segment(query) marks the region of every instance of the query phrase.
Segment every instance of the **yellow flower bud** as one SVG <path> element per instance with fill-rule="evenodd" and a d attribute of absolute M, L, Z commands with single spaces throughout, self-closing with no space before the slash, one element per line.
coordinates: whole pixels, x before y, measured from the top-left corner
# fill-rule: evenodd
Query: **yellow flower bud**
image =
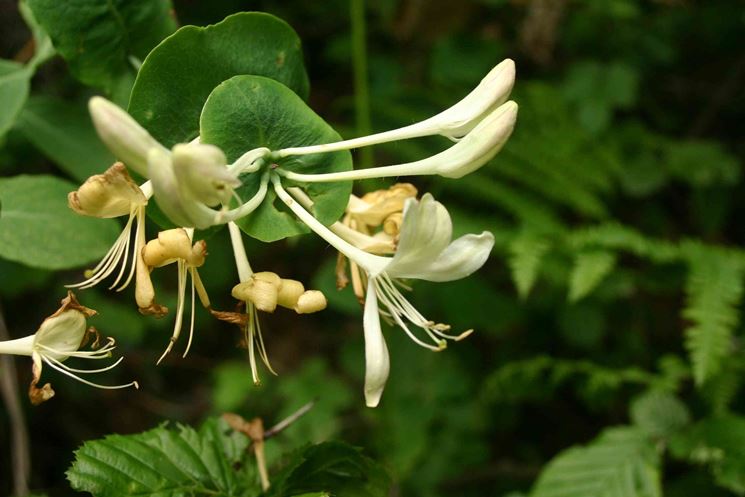
<path fill-rule="evenodd" d="M 299 281 L 290 279 L 282 279 L 278 295 L 278 305 L 290 309 L 294 309 L 300 297 L 305 291 L 303 284 Z"/>
<path fill-rule="evenodd" d="M 308 290 L 300 296 L 295 307 L 295 311 L 299 314 L 305 314 L 317 312 L 325 309 L 327 305 L 327 301 L 324 294 L 318 290 Z"/>

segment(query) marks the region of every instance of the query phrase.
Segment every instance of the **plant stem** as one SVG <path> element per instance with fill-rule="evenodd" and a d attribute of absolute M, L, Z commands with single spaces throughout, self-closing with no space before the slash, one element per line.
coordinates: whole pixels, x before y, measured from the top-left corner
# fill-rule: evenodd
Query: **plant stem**
<path fill-rule="evenodd" d="M 28 482 L 31 467 L 28 432 L 18 396 L 18 387 L 15 372 L 13 356 L 3 355 L 0 359 L 0 392 L 6 406 L 11 427 L 11 447 L 10 454 L 13 470 L 13 494 L 20 496 L 29 494 Z M 0 340 L 5 340 L 9 338 L 1 306 L 0 309 Z"/>
<path fill-rule="evenodd" d="M 350 5 L 352 56 L 354 78 L 356 126 L 358 136 L 365 136 L 372 133 L 370 110 L 367 57 L 366 36 L 365 7 L 364 0 L 351 0 Z M 367 148 L 358 151 L 360 159 L 360 167 L 365 168 L 372 166 L 373 162 L 372 150 Z"/>

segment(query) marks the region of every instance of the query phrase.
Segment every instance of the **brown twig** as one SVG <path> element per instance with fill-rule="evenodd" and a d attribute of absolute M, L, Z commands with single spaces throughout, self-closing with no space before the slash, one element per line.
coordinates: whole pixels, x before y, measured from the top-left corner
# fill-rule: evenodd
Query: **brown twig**
<path fill-rule="evenodd" d="M 31 467 L 28 431 L 18 395 L 18 388 L 13 357 L 8 355 L 0 356 L 0 393 L 8 410 L 11 429 L 11 454 L 13 481 L 13 495 L 23 496 L 29 493 L 28 481 Z M 6 340 L 10 338 L 4 318 L 1 305 L 0 307 L 0 340 Z"/>
<path fill-rule="evenodd" d="M 248 421 L 239 415 L 232 413 L 224 413 L 222 417 L 233 429 L 242 433 L 248 437 L 252 442 L 247 449 L 253 451 L 256 458 L 257 464 L 262 490 L 265 491 L 269 489 L 270 485 L 264 451 L 264 443 L 266 439 L 275 436 L 296 421 L 310 410 L 314 405 L 316 401 L 311 401 L 303 406 L 292 414 L 269 429 L 265 431 L 263 427 L 263 421 L 258 417 Z"/>

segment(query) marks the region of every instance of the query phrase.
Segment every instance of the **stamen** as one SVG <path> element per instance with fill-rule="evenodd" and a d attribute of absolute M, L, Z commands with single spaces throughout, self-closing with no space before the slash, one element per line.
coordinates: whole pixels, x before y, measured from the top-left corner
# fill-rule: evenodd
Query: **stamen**
<path fill-rule="evenodd" d="M 139 389 L 139 385 L 136 380 L 127 384 L 110 386 L 97 384 L 84 379 L 69 371 L 67 367 L 61 367 L 56 365 L 50 360 L 46 356 L 42 356 L 42 359 L 51 367 L 61 373 L 87 385 L 97 388 L 111 390 L 127 388 L 132 386 L 137 389 Z"/>
<path fill-rule="evenodd" d="M 120 364 L 124 359 L 124 357 L 120 357 L 116 362 L 109 366 L 103 368 L 90 370 L 86 369 L 78 369 L 70 367 L 64 364 L 60 361 L 50 356 L 47 356 L 46 359 L 50 360 L 59 366 L 69 371 L 83 374 L 92 373 L 99 373 L 111 370 Z"/>
<path fill-rule="evenodd" d="M 195 268 L 189 268 L 189 273 L 191 276 L 191 311 L 190 326 L 189 337 L 185 351 L 182 358 L 186 358 L 190 349 L 192 343 L 193 337 L 195 317 L 195 280 L 194 276 Z"/>

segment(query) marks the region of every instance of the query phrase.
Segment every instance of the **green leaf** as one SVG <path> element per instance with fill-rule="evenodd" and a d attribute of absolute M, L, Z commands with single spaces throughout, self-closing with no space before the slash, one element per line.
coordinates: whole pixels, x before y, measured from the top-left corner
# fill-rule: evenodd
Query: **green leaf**
<path fill-rule="evenodd" d="M 142 60 L 154 46 L 176 29 L 175 21 L 171 15 L 172 7 L 170 0 L 72 0 L 61 2 L 54 0 L 27 0 L 36 20 L 50 36 L 56 49 L 67 62 L 73 75 L 85 84 L 101 88 L 110 93 L 116 89 L 122 78 L 126 79 L 135 72 L 132 58 Z"/>
<path fill-rule="evenodd" d="M 384 469 L 372 460 L 363 455 L 359 449 L 340 442 L 326 442 L 306 449 L 294 456 L 279 475 L 272 480 L 272 485 L 267 496 L 272 497 L 298 496 L 311 493 L 325 493 L 341 497 L 385 497 L 389 495 L 390 480 Z"/>
<path fill-rule="evenodd" d="M 72 177 L 78 180 L 83 181 L 92 175 L 102 173 L 116 160 L 100 141 L 93 126 L 89 115 L 84 105 L 71 103 L 51 97 L 37 96 L 30 98 L 19 117 L 16 127 L 34 145 Z"/>
<path fill-rule="evenodd" d="M 201 116 L 201 141 L 219 146 L 224 150 L 229 161 L 234 161 L 246 151 L 259 147 L 266 147 L 272 150 L 284 148 L 332 142 L 340 139 L 339 135 L 304 103 L 296 94 L 277 81 L 259 76 L 236 76 L 219 85 L 208 98 Z M 268 242 L 308 232 L 308 228 L 296 219 L 270 188 L 265 200 L 257 210 L 236 222 L 244 231 L 255 238 Z M 324 224 L 331 224 L 339 218 L 346 207 L 351 190 L 351 182 L 310 183 L 303 188 L 314 201 L 313 214 Z M 287 170 L 308 173 L 343 172 L 352 168 L 351 154 L 347 151 L 324 154 L 301 155 L 280 160 L 278 164 Z M 259 188 L 261 172 L 242 175 L 243 185 L 236 191 L 244 202 L 251 198 Z M 294 183 L 283 181 L 289 185 Z"/>
<path fill-rule="evenodd" d="M 136 435 L 110 435 L 102 439 L 87 442 L 75 452 L 75 461 L 66 474 L 73 489 L 90 493 L 97 497 L 121 497 L 125 496 L 154 497 L 197 495 L 208 495 L 224 497 L 242 496 L 253 490 L 252 494 L 259 494 L 254 474 L 241 474 L 233 467 L 239 465 L 245 469 L 253 468 L 253 461 L 244 461 L 248 440 L 245 436 L 231 431 L 222 420 L 210 419 L 198 430 L 178 424 L 174 429 L 164 426 Z"/>
<path fill-rule="evenodd" d="M 693 323 L 686 330 L 685 344 L 692 362 L 695 381 L 699 386 L 721 370 L 723 359 L 730 353 L 732 334 L 739 321 L 738 305 L 743 295 L 743 262 L 737 255 L 723 250 L 693 243 L 687 245 L 684 250 L 689 267 L 688 279 L 686 285 L 687 301 L 682 313 L 683 317 Z"/>
<path fill-rule="evenodd" d="M 658 390 L 651 390 L 638 397 L 632 402 L 630 412 L 631 418 L 635 425 L 649 436 L 667 438 L 686 426 L 690 421 L 690 414 L 686 405 L 682 402 L 672 393 Z"/>
<path fill-rule="evenodd" d="M 14 123 L 28 96 L 31 77 L 33 73 L 30 69 L 18 63 L 12 61 L 0 59 L 0 136 L 2 136 Z"/>
<path fill-rule="evenodd" d="M 612 252 L 596 250 L 584 252 L 577 255 L 569 281 L 569 301 L 575 302 L 590 294 L 614 268 L 616 263 L 616 256 Z"/>
<path fill-rule="evenodd" d="M 722 418 L 706 419 L 698 423 L 689 430 L 673 438 L 670 445 L 672 455 L 700 464 L 708 466 L 718 484 L 740 495 L 745 494 L 745 417 L 727 416 Z"/>
<path fill-rule="evenodd" d="M 54 177 L 42 175 L 36 176 L 21 175 L 16 177 L 0 179 L 0 200 L 2 207 L 0 214 L 0 256 L 29 266 L 48 269 L 61 269 L 77 267 L 103 257 L 117 236 L 119 229 L 116 222 L 112 220 L 88 218 L 74 213 L 67 205 L 67 194 L 77 188 L 74 184 Z"/>
<path fill-rule="evenodd" d="M 653 446 L 642 432 L 636 429 L 627 427 L 608 428 L 596 439 L 587 446 L 567 449 L 554 458 L 542 472 L 531 493 L 530 497 L 658 497 L 662 495 L 660 484 L 660 459 Z"/>
<path fill-rule="evenodd" d="M 523 299 L 527 297 L 537 278 L 541 262 L 544 256 L 551 246 L 542 238 L 530 235 L 523 235 L 517 237 L 511 242 L 510 247 L 511 256 L 509 262 L 513 281 L 517 287 L 519 296 Z"/>
<path fill-rule="evenodd" d="M 284 84 L 304 99 L 308 97 L 309 85 L 302 58 L 301 42 L 292 28 L 283 21 L 269 14 L 251 12 L 235 14 L 214 25 L 205 27 L 185 26 L 165 40 L 148 55 L 139 72 L 131 96 L 129 111 L 155 138 L 168 147 L 180 142 L 187 142 L 199 135 L 199 117 L 206 99 L 217 85 L 236 75 L 259 75 L 274 79 Z"/>

